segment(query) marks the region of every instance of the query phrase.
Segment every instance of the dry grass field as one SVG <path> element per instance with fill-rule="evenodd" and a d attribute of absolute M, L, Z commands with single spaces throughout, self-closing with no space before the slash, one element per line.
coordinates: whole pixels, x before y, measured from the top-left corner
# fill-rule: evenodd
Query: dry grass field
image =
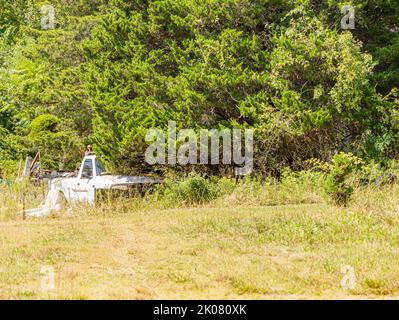
<path fill-rule="evenodd" d="M 122 203 L 99 209 L 75 208 L 71 217 L 66 215 L 49 218 L 23 220 L 18 216 L 12 216 L 5 206 L 0 211 L 0 299 L 268 299 L 346 299 L 395 298 L 399 296 L 399 233 L 398 186 L 377 190 L 365 190 L 356 194 L 353 202 L 348 208 L 339 208 L 325 204 L 325 202 L 267 206 L 254 203 L 240 206 L 231 198 L 202 207 L 165 209 L 142 205 L 131 210 Z M 44 265 L 54 268 L 55 290 L 41 287 L 43 276 L 40 272 Z M 356 280 L 352 289 L 342 287 L 343 266 L 352 266 Z"/>

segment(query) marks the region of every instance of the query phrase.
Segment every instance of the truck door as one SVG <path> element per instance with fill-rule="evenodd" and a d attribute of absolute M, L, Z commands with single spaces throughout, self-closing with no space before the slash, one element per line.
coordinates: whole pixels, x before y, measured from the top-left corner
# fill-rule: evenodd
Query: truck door
<path fill-rule="evenodd" d="M 76 194 L 77 197 L 80 202 L 89 203 L 89 195 L 90 197 L 92 191 L 92 187 L 90 183 L 93 177 L 94 171 L 93 160 L 91 159 L 86 159 L 83 164 L 83 166 L 81 174 L 78 180 L 77 181 L 75 190 Z"/>

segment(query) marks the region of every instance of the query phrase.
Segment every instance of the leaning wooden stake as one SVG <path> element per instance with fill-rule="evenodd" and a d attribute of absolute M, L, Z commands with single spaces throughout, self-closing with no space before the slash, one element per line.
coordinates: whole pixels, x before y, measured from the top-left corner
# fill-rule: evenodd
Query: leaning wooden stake
<path fill-rule="evenodd" d="M 22 216 L 23 220 L 26 220 L 26 216 L 25 203 L 25 194 L 24 189 L 25 191 L 24 185 L 25 181 L 23 181 L 22 184 Z"/>

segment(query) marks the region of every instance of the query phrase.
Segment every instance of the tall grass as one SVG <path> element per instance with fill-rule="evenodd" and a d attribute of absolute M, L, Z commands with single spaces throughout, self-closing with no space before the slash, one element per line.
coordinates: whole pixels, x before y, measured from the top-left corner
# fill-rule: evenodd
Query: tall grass
<path fill-rule="evenodd" d="M 0 185 L 0 220 L 16 220 L 25 218 L 24 214 L 24 210 L 38 206 L 44 200 L 47 193 L 47 186 L 43 184 L 39 185 L 34 185 L 27 180 L 7 180 Z"/>
<path fill-rule="evenodd" d="M 183 178 L 172 178 L 166 179 L 165 183 L 157 187 L 155 191 L 142 196 L 136 195 L 129 198 L 105 199 L 94 208 L 75 204 L 72 209 L 68 211 L 68 215 L 111 215 L 166 208 L 209 207 L 273 206 L 278 205 L 327 203 L 323 189 L 326 175 L 321 172 L 308 171 L 293 172 L 285 169 L 279 181 L 272 179 L 259 180 L 247 177 L 237 180 L 233 178 L 206 178 L 197 174 L 191 174 Z M 352 175 L 348 181 L 354 188 L 353 198 L 349 203 L 349 208 L 363 212 L 397 212 L 399 207 L 398 197 L 399 193 L 399 184 L 388 179 L 383 183 L 376 184 L 375 181 L 382 181 L 380 171 L 374 168 Z M 45 198 L 48 189 L 45 185 L 35 186 L 26 181 L 0 185 L 0 220 L 17 220 L 23 218 L 23 210 L 38 207 Z"/>
<path fill-rule="evenodd" d="M 280 182 L 273 179 L 266 179 L 264 182 L 247 178 L 240 180 L 230 192 L 226 192 L 215 202 L 220 205 L 233 205 L 238 206 L 242 205 L 261 206 L 310 203 L 319 203 L 323 202 L 323 195 L 321 186 L 323 182 L 323 174 L 318 172 L 305 171 L 297 172 L 287 170 L 283 172 Z"/>

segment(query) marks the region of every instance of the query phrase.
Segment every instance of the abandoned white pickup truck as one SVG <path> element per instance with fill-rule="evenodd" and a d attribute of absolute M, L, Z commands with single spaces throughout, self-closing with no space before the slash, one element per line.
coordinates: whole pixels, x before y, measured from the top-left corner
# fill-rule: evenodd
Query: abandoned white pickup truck
<path fill-rule="evenodd" d="M 51 211 L 55 211 L 59 210 L 60 203 L 65 200 L 69 203 L 79 202 L 94 206 L 99 198 L 100 193 L 104 192 L 121 191 L 126 191 L 130 188 L 136 186 L 147 186 L 162 183 L 162 180 L 148 177 L 111 175 L 107 173 L 96 155 L 92 154 L 84 157 L 77 177 L 66 174 L 62 177 L 58 177 L 49 181 L 49 192 L 47 198 L 41 208 L 26 211 L 28 216 L 47 216 Z"/>

